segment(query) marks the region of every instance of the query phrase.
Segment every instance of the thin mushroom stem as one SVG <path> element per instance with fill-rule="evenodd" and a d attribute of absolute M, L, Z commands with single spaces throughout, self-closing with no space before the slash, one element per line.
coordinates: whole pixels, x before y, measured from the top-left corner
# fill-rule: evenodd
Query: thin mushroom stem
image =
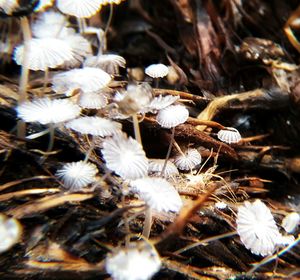
<path fill-rule="evenodd" d="M 44 72 L 44 76 L 43 89 L 43 94 L 45 94 L 46 88 L 48 84 L 49 76 L 49 69 L 47 66 Z"/>
<path fill-rule="evenodd" d="M 139 122 L 137 116 L 137 114 L 133 114 L 132 117 L 133 121 L 133 125 L 134 129 L 135 139 L 142 145 L 141 135 L 139 126 Z"/>
<path fill-rule="evenodd" d="M 54 124 L 50 124 L 49 127 L 49 141 L 48 145 L 47 152 L 49 152 L 53 149 L 54 141 L 55 132 L 55 128 Z"/>
<path fill-rule="evenodd" d="M 19 92 L 18 105 L 27 100 L 27 87 L 29 76 L 29 65 L 28 52 L 29 44 L 28 44 L 31 38 L 31 31 L 29 23 L 27 18 L 23 16 L 20 20 L 24 43 L 24 52 L 22 60 L 21 75 L 19 86 Z M 20 119 L 17 123 L 17 136 L 20 138 L 24 138 L 26 133 L 26 124 L 21 120 Z"/>
<path fill-rule="evenodd" d="M 145 218 L 143 231 L 142 235 L 146 238 L 149 239 L 150 235 L 151 228 L 152 224 L 152 211 L 150 207 L 147 207 L 146 211 L 145 209 Z"/>
<path fill-rule="evenodd" d="M 91 140 L 89 149 L 86 154 L 84 159 L 84 163 L 88 163 L 87 162 L 89 159 L 91 155 L 91 154 L 93 151 L 95 147 L 95 140 L 93 136 L 92 138 L 92 142 Z"/>
<path fill-rule="evenodd" d="M 102 52 L 106 50 L 107 34 L 112 21 L 113 13 L 113 3 L 110 3 L 110 11 L 108 20 L 104 31 L 102 43 L 101 41 L 101 50 Z"/>
<path fill-rule="evenodd" d="M 167 165 L 168 160 L 170 156 L 172 148 L 174 141 L 175 129 L 175 125 L 172 129 L 171 139 L 168 149 L 164 164 L 160 175 L 163 176 L 164 173 Z"/>

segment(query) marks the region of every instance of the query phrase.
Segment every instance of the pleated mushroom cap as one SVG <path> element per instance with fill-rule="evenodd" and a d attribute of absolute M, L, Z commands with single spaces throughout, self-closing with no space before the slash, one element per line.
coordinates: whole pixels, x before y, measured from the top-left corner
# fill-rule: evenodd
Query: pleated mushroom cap
<path fill-rule="evenodd" d="M 169 68 L 165 65 L 160 63 L 161 64 L 153 64 L 149 66 L 145 69 L 145 73 L 149 76 L 153 78 L 162 78 L 166 76 L 167 76 L 168 72 L 169 72 Z"/>
<path fill-rule="evenodd" d="M 80 161 L 76 162 L 73 162 L 65 164 L 61 169 L 57 170 L 56 175 L 57 177 L 61 179 L 64 184 L 65 188 L 71 191 L 78 191 L 90 184 L 96 181 L 96 175 L 98 171 L 97 167 L 93 164 L 88 162 Z"/>
<path fill-rule="evenodd" d="M 103 0 L 57 0 L 56 3 L 57 7 L 62 13 L 74 16 L 80 18 L 88 18 L 92 16 L 98 11 L 99 11 L 103 2 Z"/>
<path fill-rule="evenodd" d="M 102 154 L 108 168 L 113 171 L 124 179 L 135 180 L 133 179 L 141 178 L 147 176 L 149 163 L 144 151 L 141 145 L 137 141 L 130 137 L 127 138 L 124 134 L 117 134 L 112 137 L 104 140 L 103 145 Z"/>
<path fill-rule="evenodd" d="M 69 128 L 83 134 L 88 134 L 96 136 L 105 137 L 113 135 L 121 132 L 122 126 L 121 124 L 107 119 L 95 116 L 94 117 L 90 116 L 83 116 L 85 117 L 80 117 L 76 119 L 72 120 L 65 124 L 67 128 Z"/>
<path fill-rule="evenodd" d="M 28 52 L 26 53 L 26 57 L 28 60 L 28 68 L 35 71 L 39 70 L 44 71 L 49 68 L 55 68 L 61 65 L 65 62 L 73 58 L 73 53 L 71 47 L 67 43 L 60 39 L 54 38 L 45 38 L 37 39 L 33 38 L 28 43 Z M 14 53 L 14 59 L 18 65 L 23 65 L 25 53 L 24 54 L 25 49 L 24 45 L 20 45 L 15 48 Z"/>
<path fill-rule="evenodd" d="M 143 177 L 145 178 L 138 179 L 130 182 L 130 186 L 131 190 L 139 195 L 142 200 L 144 200 L 147 205 L 151 208 L 159 212 L 170 212 L 170 211 L 178 213 L 182 206 L 182 201 L 177 191 L 172 184 L 167 181 L 166 179 L 157 177 Z"/>
<path fill-rule="evenodd" d="M 26 122 L 38 122 L 42 124 L 57 123 L 64 122 L 75 118 L 81 113 L 81 109 L 78 105 L 74 104 L 69 100 L 65 99 L 56 99 L 52 100 L 48 98 L 40 98 L 32 101 L 27 101 L 20 104 L 16 109 L 19 118 L 23 119 Z"/>
<path fill-rule="evenodd" d="M 230 144 L 233 143 L 237 143 L 241 140 L 241 136 L 238 130 L 234 128 L 230 127 L 226 127 L 228 128 L 219 131 L 217 135 L 218 139 L 223 142 Z"/>
<path fill-rule="evenodd" d="M 257 199 L 252 203 L 248 201 L 245 201 L 244 205 L 238 207 L 237 220 L 236 219 L 237 227 L 237 231 L 244 246 L 248 249 L 254 254 L 264 256 L 271 255 L 274 251 L 276 246 L 281 239 L 281 235 L 276 225 L 274 218 L 269 209 L 262 201 Z"/>
<path fill-rule="evenodd" d="M 201 163 L 202 159 L 201 154 L 195 149 L 187 149 L 183 155 L 180 154 L 174 158 L 174 163 L 180 171 L 181 170 L 189 170 L 193 169 Z"/>
<path fill-rule="evenodd" d="M 64 93 L 65 91 L 66 95 L 71 94 L 74 90 L 79 89 L 85 92 L 94 92 L 99 90 L 107 86 L 112 79 L 110 75 L 104 71 L 98 68 L 84 67 L 86 68 L 74 69 L 54 75 L 52 81 L 53 85 L 52 87 L 55 92 Z"/>
<path fill-rule="evenodd" d="M 189 113 L 185 106 L 181 105 L 171 105 L 159 111 L 156 117 L 157 122 L 163 127 L 166 128 L 171 128 L 183 123 L 188 119 L 189 115 Z"/>

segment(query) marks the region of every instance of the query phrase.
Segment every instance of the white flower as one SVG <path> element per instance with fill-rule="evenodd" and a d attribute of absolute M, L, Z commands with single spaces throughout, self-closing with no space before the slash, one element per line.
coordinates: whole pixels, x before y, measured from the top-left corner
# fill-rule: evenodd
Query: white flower
<path fill-rule="evenodd" d="M 78 101 L 78 105 L 83 108 L 90 109 L 99 109 L 103 108 L 107 105 L 108 101 L 105 95 L 102 94 L 97 92 L 80 92 L 80 95 Z"/>
<path fill-rule="evenodd" d="M 16 219 L 12 218 L 8 218 L 2 214 L 0 214 L 0 237 L 1 235 L 0 244 L 0 253 L 4 252 L 11 248 L 14 244 L 18 242 L 21 236 L 22 232 L 22 228 L 20 224 Z"/>
<path fill-rule="evenodd" d="M 165 161 L 164 159 L 150 159 L 149 164 L 149 173 L 153 172 L 158 173 L 159 173 L 162 171 Z M 169 177 L 179 175 L 179 172 L 175 165 L 170 161 L 167 161 L 167 164 L 164 172 L 164 176 Z"/>
<path fill-rule="evenodd" d="M 159 111 L 156 117 L 157 122 L 163 127 L 166 128 L 171 128 L 183 123 L 188 119 L 189 115 L 189 113 L 185 106 L 181 105 L 171 105 Z"/>
<path fill-rule="evenodd" d="M 230 127 L 226 127 L 228 128 L 219 131 L 217 135 L 218 139 L 222 141 L 223 142 L 230 144 L 233 143 L 237 143 L 241 140 L 241 136 L 238 130 L 234 128 Z"/>
<path fill-rule="evenodd" d="M 299 224 L 300 220 L 300 217 L 298 213 L 294 212 L 291 213 L 290 213 L 282 220 L 282 224 L 281 225 L 285 230 L 286 232 L 291 233 L 292 233 Z"/>
<path fill-rule="evenodd" d="M 119 73 L 119 67 L 124 68 L 126 64 L 126 60 L 121 56 L 112 54 L 103 54 L 105 55 L 91 56 L 87 57 L 85 61 L 84 62 L 84 66 L 87 67 L 97 67 L 112 75 L 118 75 Z"/>
<path fill-rule="evenodd" d="M 48 68 L 55 68 L 62 64 L 66 61 L 71 60 L 73 57 L 72 49 L 67 43 L 60 39 L 54 38 L 45 38 L 37 39 L 33 38 L 28 43 L 28 51 L 25 55 L 24 51 L 25 49 L 23 44 L 15 48 L 13 57 L 18 65 L 23 65 L 24 61 L 24 57 L 26 54 L 26 59 L 28 59 L 28 68 L 32 70 L 40 70 L 44 71 Z"/>
<path fill-rule="evenodd" d="M 262 201 L 257 199 L 252 203 L 245 201 L 244 205 L 238 207 L 237 220 L 236 219 L 237 227 L 237 231 L 244 246 L 248 249 L 254 254 L 264 256 L 269 255 L 273 253 L 277 244 L 278 244 L 278 240 L 282 240 L 281 236 L 275 222 L 274 218 L 269 209 Z"/>
<path fill-rule="evenodd" d="M 161 266 L 161 262 L 158 254 L 154 248 L 144 242 L 140 242 L 138 243 L 130 243 L 129 248 L 120 249 L 119 251 L 114 254 L 109 254 L 106 259 L 105 267 L 107 272 L 111 275 L 113 280 L 145 280 L 149 279 L 157 272 L 158 272 Z"/>
<path fill-rule="evenodd" d="M 138 142 L 130 137 L 128 138 L 122 134 L 117 134 L 113 136 L 113 138 L 103 140 L 103 147 L 102 152 L 106 165 L 109 169 L 113 171 L 124 179 L 135 179 L 143 177 L 147 175 L 148 171 L 148 160 L 142 147 Z"/>
<path fill-rule="evenodd" d="M 70 100 L 64 99 L 56 99 L 52 100 L 48 98 L 42 98 L 31 101 L 27 101 L 19 105 L 16 109 L 18 116 L 26 122 L 38 122 L 42 124 L 58 123 L 70 120 L 75 118 L 79 115 L 81 110 L 79 106 L 74 104 Z"/>
<path fill-rule="evenodd" d="M 169 183 L 166 179 L 157 177 L 143 177 L 145 178 L 138 179 L 130 182 L 130 186 L 132 191 L 138 194 L 146 203 L 150 208 L 155 210 L 159 212 L 167 212 L 171 211 L 176 213 L 179 212 L 182 206 L 182 201 L 178 193 L 172 184 Z"/>
<path fill-rule="evenodd" d="M 66 14 L 75 16 L 81 18 L 88 18 L 95 14 L 101 7 L 103 0 L 57 0 L 56 3 L 57 6 L 60 11 Z"/>
<path fill-rule="evenodd" d="M 183 170 L 190 170 L 194 168 L 201 163 L 202 159 L 201 154 L 196 150 L 198 149 L 187 149 L 183 155 L 180 154 L 174 158 L 174 163 L 177 167 L 178 169 Z"/>
<path fill-rule="evenodd" d="M 95 177 L 98 171 L 97 167 L 94 164 L 82 161 L 78 161 L 80 162 L 74 162 L 65 164 L 63 167 L 56 172 L 56 176 L 62 180 L 66 188 L 72 191 L 76 191 L 80 190 L 84 187 L 96 181 L 96 177 Z"/>
<path fill-rule="evenodd" d="M 101 89 L 107 86 L 111 80 L 111 76 L 99 68 L 95 68 L 85 67 L 86 68 L 76 69 L 54 75 L 52 81 L 53 85 L 52 87 L 55 92 L 67 92 L 67 95 L 77 89 L 80 89 L 85 92 L 93 92 Z"/>
<path fill-rule="evenodd" d="M 152 64 L 145 69 L 145 73 L 149 76 L 153 78 L 162 78 L 168 75 L 169 70 L 167 66 L 163 64 Z"/>
<path fill-rule="evenodd" d="M 154 98 L 143 112 L 149 112 L 156 113 L 156 112 L 165 108 L 171 105 L 179 99 L 179 96 L 166 95 L 166 96 L 159 95 L 159 96 Z"/>
<path fill-rule="evenodd" d="M 121 132 L 122 126 L 121 124 L 107 119 L 95 116 L 94 117 L 86 116 L 84 117 L 80 117 L 76 119 L 72 120 L 65 124 L 65 126 L 83 134 L 89 134 L 91 135 L 103 137 L 110 136 L 119 132 Z"/>

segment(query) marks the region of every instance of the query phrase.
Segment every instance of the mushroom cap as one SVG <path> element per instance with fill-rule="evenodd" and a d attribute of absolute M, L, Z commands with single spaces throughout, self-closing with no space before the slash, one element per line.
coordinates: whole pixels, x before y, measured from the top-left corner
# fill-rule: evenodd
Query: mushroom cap
<path fill-rule="evenodd" d="M 92 92 L 97 91 L 107 86 L 111 80 L 111 76 L 104 71 L 98 68 L 84 67 L 86 68 L 74 69 L 54 75 L 52 81 L 53 86 L 52 87 L 55 92 L 64 92 L 68 95 L 77 89 L 81 89 L 84 92 Z"/>
<path fill-rule="evenodd" d="M 21 236 L 22 232 L 22 227 L 18 220 L 14 218 L 8 218 L 4 215 L 0 213 L 0 231 L 1 235 L 0 246 L 0 253 L 4 252 L 8 250 L 15 244 L 18 242 Z"/>
<path fill-rule="evenodd" d="M 56 3 L 57 7 L 62 13 L 74 16 L 80 18 L 88 18 L 92 16 L 98 11 L 99 11 L 103 2 L 103 0 L 57 0 Z"/>
<path fill-rule="evenodd" d="M 281 235 L 276 225 L 274 218 L 269 209 L 262 201 L 257 199 L 252 203 L 248 201 L 245 201 L 244 205 L 238 207 L 237 220 L 236 219 L 237 227 L 237 231 L 244 246 L 248 249 L 254 254 L 264 256 L 271 255 L 274 251 L 276 246 L 281 239 Z"/>
<path fill-rule="evenodd" d="M 111 138 L 106 139 L 103 141 L 103 145 L 102 154 L 108 168 L 113 171 L 124 179 L 135 180 L 133 179 L 141 178 L 146 176 L 148 172 L 148 166 L 149 164 L 142 146 L 137 141 L 130 137 L 127 138 L 126 135 L 120 133 L 115 135 Z"/>
<path fill-rule="evenodd" d="M 48 98 L 40 98 L 32 101 L 26 101 L 19 105 L 16 109 L 18 116 L 26 122 L 38 122 L 42 124 L 58 123 L 70 120 L 75 118 L 79 115 L 81 110 L 79 106 L 73 103 L 67 99 L 56 99 L 52 100 Z"/>
<path fill-rule="evenodd" d="M 129 248 L 120 249 L 116 253 L 112 254 L 108 254 L 105 265 L 106 271 L 111 275 L 113 280 L 147 280 L 151 278 L 156 272 L 158 272 L 161 266 L 161 262 L 158 254 L 154 248 L 148 244 L 144 242 L 133 243 L 133 242 L 129 244 Z"/>
<path fill-rule="evenodd" d="M 150 159 L 149 162 L 149 173 L 159 173 L 161 172 L 164 165 L 165 161 L 164 159 Z M 177 168 L 171 161 L 167 161 L 166 167 L 164 172 L 164 176 L 169 177 L 179 175 L 179 172 Z"/>
<path fill-rule="evenodd" d="M 24 65 L 24 58 L 25 54 L 28 62 L 28 68 L 35 71 L 40 70 L 44 71 L 49 68 L 55 68 L 67 61 L 73 59 L 73 53 L 71 47 L 67 43 L 60 39 L 54 38 L 33 38 L 27 43 L 28 49 L 27 54 L 24 53 L 25 49 L 25 44 L 20 45 L 15 48 L 13 57 L 18 65 Z"/>
<path fill-rule="evenodd" d="M 291 212 L 283 219 L 281 225 L 285 230 L 286 232 L 291 233 L 292 233 L 299 224 L 300 220 L 300 218 L 299 214 L 295 212 Z"/>
<path fill-rule="evenodd" d="M 161 64 L 153 64 L 149 66 L 145 69 L 145 73 L 149 76 L 153 78 L 162 78 L 166 76 L 167 76 L 168 72 L 169 72 L 169 68 L 165 65 L 160 63 Z"/>
<path fill-rule="evenodd" d="M 76 119 L 74 119 L 65 124 L 65 126 L 83 134 L 88 134 L 96 136 L 104 137 L 113 135 L 121 132 L 122 126 L 121 124 L 107 119 L 95 116 L 83 116 L 85 117 L 80 117 Z"/>
<path fill-rule="evenodd" d="M 198 151 L 197 149 L 187 149 L 183 155 L 180 154 L 174 158 L 174 163 L 180 171 L 181 170 L 190 170 L 195 168 L 195 167 L 201 163 L 202 159 L 201 155 Z"/>
<path fill-rule="evenodd" d="M 189 116 L 189 112 L 184 105 L 171 105 L 159 111 L 156 117 L 157 122 L 163 127 L 166 128 L 171 128 L 183 123 L 187 120 Z"/>
<path fill-rule="evenodd" d="M 179 212 L 182 206 L 182 201 L 177 191 L 172 184 L 167 181 L 166 179 L 157 177 L 144 177 L 130 182 L 130 187 L 133 192 L 137 193 L 146 204 L 151 208 L 159 212 Z"/>
<path fill-rule="evenodd" d="M 78 101 L 78 105 L 83 108 L 90 109 L 100 109 L 105 107 L 108 103 L 107 97 L 103 94 L 96 92 L 80 92 L 79 98 Z"/>
<path fill-rule="evenodd" d="M 66 163 L 61 169 L 57 170 L 56 175 L 59 178 L 63 181 L 65 188 L 69 189 L 71 191 L 78 191 L 90 184 L 96 181 L 96 177 L 95 177 L 98 171 L 96 165 L 91 163 L 82 161 L 80 161 L 76 162 Z"/>
<path fill-rule="evenodd" d="M 233 143 L 237 143 L 241 140 L 241 136 L 238 130 L 234 128 L 230 127 L 225 128 L 227 129 L 223 129 L 218 132 L 217 136 L 220 141 L 230 144 Z"/>
<path fill-rule="evenodd" d="M 105 55 L 91 56 L 87 57 L 85 61 L 84 62 L 84 66 L 87 67 L 95 67 L 99 68 L 112 75 L 118 75 L 119 73 L 119 67 L 124 68 L 126 64 L 126 60 L 121 56 L 113 54 L 103 54 Z"/>

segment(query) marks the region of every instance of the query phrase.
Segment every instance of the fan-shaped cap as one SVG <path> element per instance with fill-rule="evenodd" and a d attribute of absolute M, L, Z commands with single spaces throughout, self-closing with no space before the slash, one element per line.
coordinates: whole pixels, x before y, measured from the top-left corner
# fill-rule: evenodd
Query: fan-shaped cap
<path fill-rule="evenodd" d="M 102 94 L 97 92 L 81 92 L 78 101 L 78 105 L 83 108 L 90 109 L 99 109 L 103 108 L 107 105 L 108 101 L 105 95 Z"/>
<path fill-rule="evenodd" d="M 281 225 L 285 230 L 286 232 L 291 233 L 292 233 L 299 224 L 300 220 L 300 218 L 299 214 L 295 212 L 291 212 L 283 219 Z"/>
<path fill-rule="evenodd" d="M 171 105 L 159 111 L 156 117 L 157 122 L 163 127 L 166 128 L 171 128 L 183 123 L 188 119 L 189 115 L 189 113 L 185 106 L 181 105 Z"/>
<path fill-rule="evenodd" d="M 66 92 L 68 95 L 78 88 L 85 92 L 93 92 L 101 89 L 107 86 L 111 80 L 111 76 L 102 70 L 98 68 L 85 67 L 85 68 L 69 70 L 69 71 L 61 73 L 54 75 L 52 81 L 53 85 L 52 89 L 56 92 Z"/>
<path fill-rule="evenodd" d="M 179 212 L 182 206 L 182 201 L 177 191 L 172 184 L 169 183 L 166 179 L 157 177 L 143 177 L 145 178 L 138 179 L 130 182 L 130 186 L 132 191 L 138 194 L 145 203 L 151 208 L 159 212 L 167 212 L 171 211 L 176 213 Z"/>
<path fill-rule="evenodd" d="M 61 169 L 57 170 L 56 175 L 59 178 L 63 181 L 65 188 L 69 189 L 71 191 L 78 191 L 90 184 L 96 181 L 96 175 L 98 171 L 97 167 L 93 164 L 88 162 L 80 161 L 76 162 L 73 162 L 65 164 Z"/>
<path fill-rule="evenodd" d="M 201 163 L 202 159 L 201 155 L 198 151 L 197 149 L 187 149 L 184 154 L 185 155 L 180 154 L 174 158 L 174 163 L 177 167 L 178 169 L 183 170 L 190 170 L 194 168 Z"/>
<path fill-rule="evenodd" d="M 60 11 L 66 14 L 78 17 L 79 18 L 88 18 L 95 14 L 98 10 L 100 10 L 103 0 L 57 0 L 56 3 L 57 6 Z"/>
<path fill-rule="evenodd" d="M 85 61 L 84 62 L 84 66 L 87 67 L 95 67 L 100 68 L 106 72 L 112 75 L 118 75 L 119 73 L 119 67 L 124 68 L 126 64 L 126 60 L 121 56 L 113 54 L 103 54 L 105 55 L 91 56 L 87 57 Z"/>
<path fill-rule="evenodd" d="M 79 115 L 81 110 L 79 106 L 66 99 L 56 99 L 52 100 L 48 98 L 41 98 L 31 101 L 27 101 L 19 105 L 16 109 L 19 118 L 23 119 L 26 122 L 38 122 L 42 124 L 58 123 L 70 120 L 75 118 Z"/>
<path fill-rule="evenodd" d="M 252 203 L 245 201 L 244 205 L 238 207 L 237 220 L 236 219 L 237 227 L 237 231 L 244 246 L 248 249 L 254 254 L 264 256 L 269 255 L 273 253 L 277 243 L 278 245 L 278 240 L 281 240 L 281 236 L 275 222 L 274 218 L 269 209 L 262 201 L 257 199 Z"/>
<path fill-rule="evenodd" d="M 165 161 L 164 159 L 150 159 L 149 164 L 149 173 L 159 173 L 162 171 Z M 164 172 L 164 176 L 169 177 L 179 175 L 179 172 L 177 168 L 171 161 L 167 161 L 167 164 Z"/>
<path fill-rule="evenodd" d="M 217 136 L 220 141 L 230 144 L 233 143 L 237 143 L 241 140 L 241 136 L 238 130 L 234 128 L 230 127 L 225 128 L 227 129 L 223 129 L 218 132 Z"/>
<path fill-rule="evenodd" d="M 157 272 L 158 272 L 161 266 L 161 262 L 158 254 L 154 248 L 145 242 L 140 242 L 138 243 L 130 243 L 129 248 L 120 249 L 120 250 L 113 254 L 109 254 L 106 259 L 105 267 L 107 272 L 111 275 L 113 280 L 146 280 L 150 279 Z"/>
<path fill-rule="evenodd" d="M 145 69 L 145 73 L 149 76 L 153 78 L 162 78 L 168 75 L 169 69 L 166 65 L 162 64 L 152 64 Z"/>
<path fill-rule="evenodd" d="M 88 116 L 84 116 L 86 117 L 80 117 L 76 119 L 72 120 L 65 124 L 67 128 L 70 128 L 80 133 L 84 134 L 88 134 L 96 136 L 104 137 L 114 135 L 112 134 L 120 133 L 122 128 L 122 124 L 107 119 L 95 116 L 94 117 Z"/>
<path fill-rule="evenodd" d="M 14 59 L 18 65 L 23 65 L 24 57 L 26 54 L 28 60 L 28 68 L 32 70 L 40 70 L 44 71 L 49 68 L 55 68 L 62 64 L 66 61 L 71 60 L 73 56 L 72 50 L 69 45 L 62 40 L 55 38 L 43 38 L 39 39 L 31 39 L 28 43 L 28 52 L 24 54 L 25 48 L 23 44 L 15 48 L 14 55 Z"/>
<path fill-rule="evenodd" d="M 102 154 L 108 168 L 113 171 L 124 179 L 135 179 L 143 177 L 147 175 L 148 171 L 148 160 L 142 147 L 138 142 L 130 137 L 127 138 L 125 134 L 116 134 L 111 138 L 103 140 L 103 145 Z"/>
<path fill-rule="evenodd" d="M 0 244 L 0 253 L 4 252 L 10 249 L 13 245 L 17 243 L 21 237 L 22 231 L 22 227 L 20 223 L 14 218 L 8 218 L 4 215 L 0 213 L 0 231 L 1 235 Z"/>

